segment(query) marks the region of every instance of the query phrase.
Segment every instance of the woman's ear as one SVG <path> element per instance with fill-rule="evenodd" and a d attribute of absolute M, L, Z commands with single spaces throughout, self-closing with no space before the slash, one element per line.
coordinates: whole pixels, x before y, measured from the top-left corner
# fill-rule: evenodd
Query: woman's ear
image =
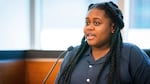
<path fill-rule="evenodd" d="M 115 27 L 113 22 L 111 25 L 111 33 L 113 34 L 115 31 Z"/>

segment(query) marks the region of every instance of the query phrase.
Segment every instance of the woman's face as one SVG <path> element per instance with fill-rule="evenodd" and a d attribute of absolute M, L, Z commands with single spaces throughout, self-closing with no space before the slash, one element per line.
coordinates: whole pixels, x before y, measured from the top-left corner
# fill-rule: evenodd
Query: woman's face
<path fill-rule="evenodd" d="M 88 44 L 93 47 L 98 47 L 98 48 L 106 46 L 108 47 L 110 44 L 110 39 L 111 35 L 114 31 L 114 27 L 113 29 L 114 24 L 112 24 L 112 20 L 111 22 L 110 18 L 106 17 L 108 16 L 106 15 L 104 10 L 100 10 L 96 8 L 92 8 L 94 9 L 89 10 L 86 17 L 86 24 L 84 28 L 84 33 Z"/>

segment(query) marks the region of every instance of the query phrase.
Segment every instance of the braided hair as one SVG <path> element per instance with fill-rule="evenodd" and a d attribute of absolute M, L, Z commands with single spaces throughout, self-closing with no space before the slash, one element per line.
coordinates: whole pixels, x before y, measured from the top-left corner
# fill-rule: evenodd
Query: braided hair
<path fill-rule="evenodd" d="M 120 76 L 119 59 L 121 50 L 122 42 L 122 38 L 120 30 L 124 27 L 123 17 L 121 12 L 117 5 L 110 1 L 111 2 L 98 3 L 94 4 L 90 4 L 88 8 L 88 11 L 94 8 L 96 8 L 100 10 L 104 10 L 106 14 L 112 21 L 115 25 L 114 26 L 115 31 L 112 35 L 110 47 L 110 56 L 107 56 L 107 57 L 104 64 L 103 64 L 102 68 L 97 77 L 96 83 L 97 83 L 100 81 L 98 80 L 104 69 L 106 65 L 106 64 L 110 63 L 108 79 L 108 84 L 113 84 L 114 80 L 115 80 L 117 84 L 120 84 Z M 58 80 L 58 84 L 60 84 L 60 80 L 61 82 L 61 84 L 69 84 L 71 76 L 71 74 L 76 65 L 80 58 L 83 54 L 88 48 L 89 46 L 86 41 L 85 38 L 86 37 L 83 37 L 81 43 L 81 44 L 77 52 L 73 58 L 71 58 L 65 66 L 59 79 Z"/>

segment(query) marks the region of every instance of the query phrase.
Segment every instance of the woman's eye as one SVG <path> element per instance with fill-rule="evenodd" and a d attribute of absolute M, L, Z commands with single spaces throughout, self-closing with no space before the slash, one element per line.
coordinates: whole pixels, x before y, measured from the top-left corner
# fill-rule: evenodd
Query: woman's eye
<path fill-rule="evenodd" d="M 85 23 L 86 25 L 87 26 L 91 23 L 87 22 Z"/>
<path fill-rule="evenodd" d="M 96 26 L 100 25 L 100 22 L 94 22 L 95 27 Z"/>

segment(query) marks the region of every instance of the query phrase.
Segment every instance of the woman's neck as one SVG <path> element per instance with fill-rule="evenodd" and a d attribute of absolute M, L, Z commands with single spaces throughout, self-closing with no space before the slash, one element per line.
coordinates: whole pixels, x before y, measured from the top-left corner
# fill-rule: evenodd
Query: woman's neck
<path fill-rule="evenodd" d="M 109 46 L 101 48 L 93 47 L 92 48 L 92 54 L 94 59 L 97 60 L 103 57 L 109 52 L 110 48 Z"/>

